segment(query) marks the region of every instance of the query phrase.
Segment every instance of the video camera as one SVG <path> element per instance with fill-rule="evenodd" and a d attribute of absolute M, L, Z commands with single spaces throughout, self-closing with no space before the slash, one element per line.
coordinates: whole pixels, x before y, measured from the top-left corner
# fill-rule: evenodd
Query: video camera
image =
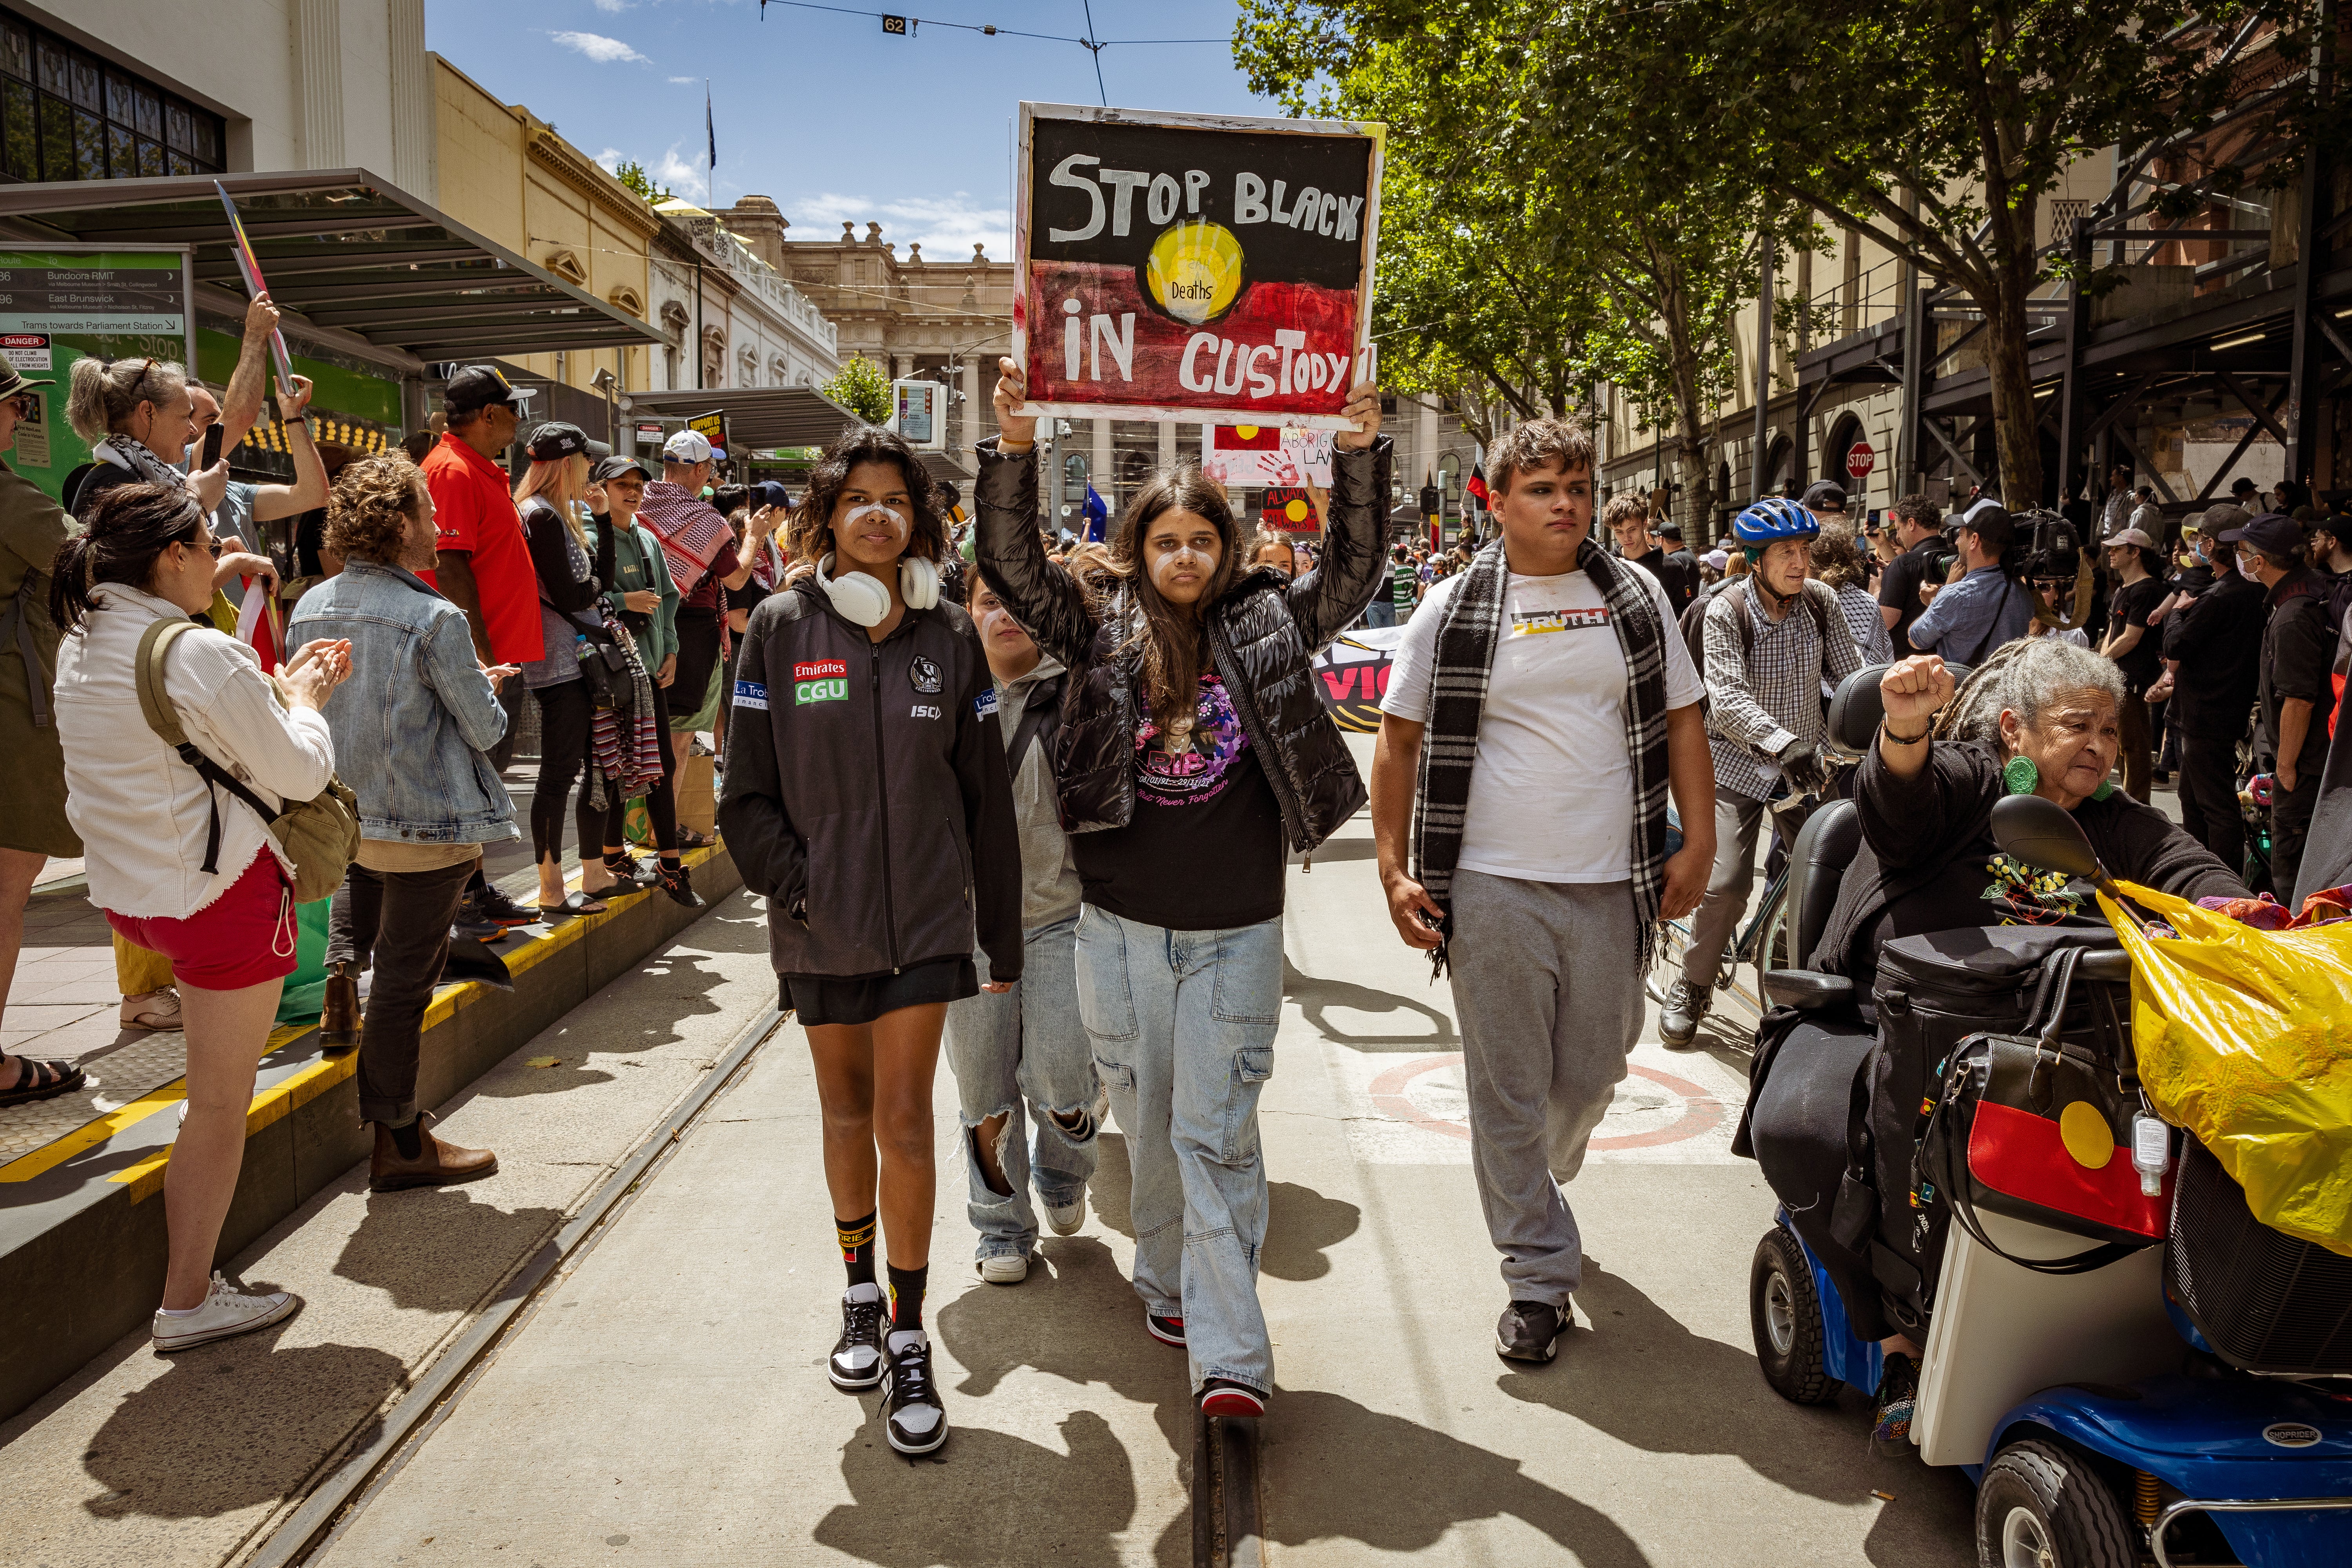
<path fill-rule="evenodd" d="M 2013 531 L 2010 546 L 2004 551 L 2001 564 L 2004 574 L 2023 584 L 2033 596 L 2037 616 L 2046 624 L 2066 630 L 2085 624 L 2095 586 L 2091 558 L 2084 552 L 2074 523 L 2057 512 L 2042 508 L 2012 515 Z"/>

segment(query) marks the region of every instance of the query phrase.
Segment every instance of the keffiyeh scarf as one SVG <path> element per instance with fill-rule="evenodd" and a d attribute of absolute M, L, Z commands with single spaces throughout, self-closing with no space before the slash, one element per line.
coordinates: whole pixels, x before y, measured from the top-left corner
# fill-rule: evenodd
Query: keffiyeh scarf
<path fill-rule="evenodd" d="M 685 487 L 658 479 L 646 485 L 645 501 L 635 517 L 661 544 L 672 581 L 681 596 L 690 596 L 705 577 L 721 547 L 734 543 L 733 531 L 719 511 Z"/>
<path fill-rule="evenodd" d="M 1430 713 L 1421 760 L 1413 826 L 1414 875 L 1444 913 L 1433 960 L 1436 974 L 1445 973 L 1452 930 L 1451 881 L 1457 864 L 1492 663 L 1502 635 L 1507 576 L 1503 542 L 1498 538 L 1475 555 L 1447 606 L 1438 632 Z M 1629 672 L 1625 708 L 1628 757 L 1633 778 L 1634 810 L 1630 858 L 1640 966 L 1646 971 L 1654 955 L 1664 881 L 1668 773 L 1664 631 L 1642 569 L 1613 558 L 1588 537 L 1578 552 L 1577 564 L 1601 592 Z"/>
<path fill-rule="evenodd" d="M 102 461 L 113 458 L 131 470 L 141 480 L 176 489 L 185 488 L 186 476 L 176 468 L 167 463 L 142 443 L 126 434 L 113 433 L 92 449 L 92 456 Z"/>

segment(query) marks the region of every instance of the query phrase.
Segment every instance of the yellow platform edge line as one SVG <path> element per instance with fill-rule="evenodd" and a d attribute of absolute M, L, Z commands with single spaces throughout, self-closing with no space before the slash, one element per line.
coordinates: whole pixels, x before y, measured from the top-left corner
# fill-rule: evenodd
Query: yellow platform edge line
<path fill-rule="evenodd" d="M 35 1177 L 184 1099 L 184 1078 L 161 1087 L 1 1167 L 0 1183 L 20 1183 Z M 320 1096 L 356 1072 L 358 1052 L 352 1050 L 316 1061 L 258 1093 L 247 1113 L 248 1138 Z M 614 897 L 604 914 L 579 917 L 530 940 L 507 963 L 509 974 L 522 973 L 577 940 L 591 926 L 606 921 L 632 899 L 653 897 L 654 889 Z M 108 1177 L 110 1183 L 131 1185 L 134 1204 L 160 1192 L 171 1149 L 168 1144 Z M 477 981 L 440 988 L 419 1026 L 426 1030 L 448 1020 L 458 1009 L 493 993 L 491 987 Z M 267 1049 L 273 1051 L 314 1032 L 316 1025 L 273 1026 Z M 680 859 L 691 869 L 716 856 L 719 846 L 687 852 Z M 581 875 L 575 868 L 566 885 L 576 888 Z"/>

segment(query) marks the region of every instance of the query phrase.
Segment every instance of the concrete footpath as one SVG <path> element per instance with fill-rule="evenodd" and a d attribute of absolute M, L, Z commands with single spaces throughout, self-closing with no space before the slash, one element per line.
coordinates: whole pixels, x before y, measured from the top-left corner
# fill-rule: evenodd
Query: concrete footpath
<path fill-rule="evenodd" d="M 741 1029 L 775 1000 L 761 910 L 737 893 L 443 1105 L 439 1130 L 457 1143 L 493 1148 L 501 1163 L 493 1177 L 447 1189 L 369 1194 L 362 1163 L 324 1189 L 227 1266 L 248 1287 L 291 1289 L 306 1300 L 301 1312 L 272 1330 L 164 1359 L 133 1333 L 0 1429 L 0 1563 L 68 1568 L 98 1563 L 208 1567 L 245 1558 L 343 1453 L 375 1436 L 382 1415 L 466 1328 L 511 1274 L 699 1081 Z"/>
<path fill-rule="evenodd" d="M 1362 816 L 1289 879 L 1285 1010 L 1263 1118 L 1274 1205 L 1262 1288 L 1276 1342 L 1279 1388 L 1264 1427 L 1265 1530 L 1276 1562 L 1632 1565 L 1850 1564 L 1935 1568 L 1974 1561 L 1966 1479 L 1868 1455 L 1866 1395 L 1802 1410 L 1774 1396 L 1755 1367 L 1746 1307 L 1749 1259 L 1773 1204 L 1753 1165 L 1728 1154 L 1746 1059 L 1730 1049 L 1670 1054 L 1649 1037 L 1572 1192 L 1591 1255 L 1575 1331 L 1552 1366 L 1523 1369 L 1494 1355 L 1493 1325 L 1505 1300 L 1473 1186 L 1453 1004 L 1388 925 Z M 972 1274 L 950 1078 L 939 1079 L 940 1188 L 929 1312 L 955 1435 L 939 1458 L 910 1464 L 883 1443 L 876 1397 L 838 1394 L 823 1376 L 842 1283 L 820 1167 L 815 1094 L 800 1034 L 788 1025 L 700 1120 L 595 1246 L 551 1287 L 437 1427 L 315 1559 L 340 1568 L 394 1563 L 928 1564 L 1186 1564 L 1191 1412 L 1181 1356 L 1147 1338 L 1130 1287 L 1124 1144 L 1108 1134 L 1084 1233 L 1045 1241 L 1026 1284 L 989 1288 Z M 172 1542 L 168 1460 L 142 1458 L 137 1487 L 114 1455 L 153 1451 L 129 1414 L 69 1440 L 90 1457 L 0 1480 L 44 1520 L 140 1516 L 143 1541 Z M 294 1376 L 223 1403 L 228 1424 L 173 1436 L 184 1465 L 217 1466 L 312 1415 Z M 380 1390 L 413 1363 L 402 1351 L 320 1345 L 316 1307 L 279 1339 L 340 1363 L 377 1357 Z M 284 1352 L 260 1346 L 159 1380 L 215 1388 Z M 112 1373 L 86 1397 L 133 1412 L 157 1376 Z M 446 1233 L 415 1236 L 398 1273 L 428 1281 Z M 79 1531 L 72 1552 L 9 1545 L 13 1561 L 95 1562 Z M 459 1214 L 488 1202 L 479 1191 L 441 1199 Z M 142 1562 L 218 1560 L 160 1548 Z"/>

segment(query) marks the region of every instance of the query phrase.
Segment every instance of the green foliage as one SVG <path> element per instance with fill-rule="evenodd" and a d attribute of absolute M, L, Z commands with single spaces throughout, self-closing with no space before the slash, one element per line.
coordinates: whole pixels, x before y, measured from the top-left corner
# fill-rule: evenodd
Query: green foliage
<path fill-rule="evenodd" d="M 616 180 L 651 205 L 656 205 L 674 199 L 674 193 L 653 179 L 640 163 L 623 159 L 612 171 Z"/>
<path fill-rule="evenodd" d="M 844 360 L 835 375 L 819 387 L 821 394 L 870 425 L 884 425 L 892 416 L 890 380 L 878 364 L 859 355 Z"/>

